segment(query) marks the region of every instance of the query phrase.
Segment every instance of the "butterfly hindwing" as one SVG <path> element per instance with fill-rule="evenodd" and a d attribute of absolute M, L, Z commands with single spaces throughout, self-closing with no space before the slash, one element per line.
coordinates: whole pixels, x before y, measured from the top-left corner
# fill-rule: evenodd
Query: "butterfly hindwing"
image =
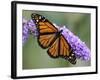
<path fill-rule="evenodd" d="M 71 51 L 69 56 L 64 58 L 67 60 L 72 64 L 76 64 L 77 60 L 76 59 L 75 53 L 74 55 L 73 51 Z"/>
<path fill-rule="evenodd" d="M 64 58 L 70 62 L 70 63 L 75 64 L 76 64 L 76 57 L 71 48 L 69 44 L 63 35 L 61 35 L 60 40 L 60 56 Z"/>
<path fill-rule="evenodd" d="M 70 51 L 69 53 L 70 49 L 69 45 L 65 39 L 63 35 L 61 35 L 61 36 L 57 38 L 49 48 L 47 52 L 48 52 L 48 53 L 51 57 L 55 57 L 59 56 L 62 57 L 66 57 L 67 56 L 68 57 L 70 53 Z"/>
<path fill-rule="evenodd" d="M 39 35 L 38 37 L 38 41 L 39 45 L 43 48 L 48 48 L 51 44 L 51 43 L 54 39 L 55 38 L 55 34 L 51 34 L 47 35 Z"/>
<path fill-rule="evenodd" d="M 57 38 L 49 48 L 47 52 L 51 57 L 55 58 L 59 57 L 59 49 L 58 51 L 59 47 L 59 38 Z"/>
<path fill-rule="evenodd" d="M 62 34 L 60 37 L 60 54 L 59 55 L 63 57 L 68 56 L 69 56 L 71 48 L 69 44 L 66 40 Z"/>

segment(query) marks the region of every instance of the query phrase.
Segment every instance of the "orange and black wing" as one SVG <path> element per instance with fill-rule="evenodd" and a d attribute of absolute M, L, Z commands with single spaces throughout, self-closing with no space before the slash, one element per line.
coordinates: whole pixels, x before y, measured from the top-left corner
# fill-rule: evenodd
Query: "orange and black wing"
<path fill-rule="evenodd" d="M 50 56 L 54 58 L 61 57 L 69 61 L 70 63 L 75 64 L 76 64 L 76 59 L 75 55 L 71 49 L 70 45 L 69 44 L 66 39 L 65 39 L 63 35 L 62 35 L 58 38 L 57 38 L 49 48 L 47 52 Z"/>
<path fill-rule="evenodd" d="M 60 54 L 59 55 L 63 57 L 69 56 L 71 51 L 71 47 L 70 46 L 66 39 L 65 39 L 63 35 L 61 35 L 60 38 L 60 43 L 59 41 L 60 49 Z"/>
<path fill-rule="evenodd" d="M 64 58 L 68 60 L 70 63 L 75 64 L 76 64 L 76 57 L 71 48 L 71 47 L 63 35 L 61 35 L 60 38 L 60 43 L 59 41 L 60 45 L 60 54 L 59 55 Z"/>
<path fill-rule="evenodd" d="M 59 43 L 59 38 L 57 38 L 52 44 L 49 48 L 47 52 L 49 55 L 50 56 L 54 58 L 60 57 L 59 56 L 59 46 L 60 48 Z"/>
<path fill-rule="evenodd" d="M 51 23 L 47 20 L 43 21 L 45 22 L 41 21 L 39 22 L 38 25 L 39 33 L 42 34 L 55 33 L 58 31 L 56 27 Z"/>
<path fill-rule="evenodd" d="M 51 45 L 53 45 L 50 43 L 53 43 L 55 39 L 56 35 L 56 34 L 58 31 L 58 30 L 51 22 L 46 19 L 45 18 L 45 17 L 38 14 L 32 14 L 32 18 L 36 25 L 38 33 L 38 41 L 39 45 L 43 48 L 47 48 Z"/>
<path fill-rule="evenodd" d="M 47 52 L 48 52 L 48 54 L 52 57 L 65 57 L 70 55 L 70 53 L 71 49 L 69 44 L 68 43 L 65 39 L 63 35 L 62 35 L 56 39 L 50 47 Z"/>
<path fill-rule="evenodd" d="M 57 35 L 53 34 L 48 34 L 50 35 L 44 34 L 46 35 L 39 35 L 38 38 L 38 42 L 41 47 L 45 49 L 46 48 L 50 47 L 54 41 L 55 40 L 55 36 Z"/>

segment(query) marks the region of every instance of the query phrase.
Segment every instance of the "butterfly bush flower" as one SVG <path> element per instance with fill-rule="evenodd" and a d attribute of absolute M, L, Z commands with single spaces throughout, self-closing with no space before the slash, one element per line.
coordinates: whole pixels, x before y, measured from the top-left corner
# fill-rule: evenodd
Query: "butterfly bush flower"
<path fill-rule="evenodd" d="M 63 30 L 62 35 L 64 35 L 64 36 L 70 45 L 77 58 L 81 58 L 82 60 L 86 60 L 86 61 L 90 60 L 90 53 L 91 53 L 89 48 L 88 48 L 84 42 L 83 42 L 69 30 L 64 26 L 61 28 L 59 29 L 62 30 Z"/>
<path fill-rule="evenodd" d="M 33 35 L 36 35 L 36 28 L 34 22 L 31 20 L 28 21 L 23 18 L 22 23 L 22 27 L 23 25 L 22 30 L 22 40 L 23 46 L 24 44 L 27 40 L 31 32 L 35 34 Z"/>

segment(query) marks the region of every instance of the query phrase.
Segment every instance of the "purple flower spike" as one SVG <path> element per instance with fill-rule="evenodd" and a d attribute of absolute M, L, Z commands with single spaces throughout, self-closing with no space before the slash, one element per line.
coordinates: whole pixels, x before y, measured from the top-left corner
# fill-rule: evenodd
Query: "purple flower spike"
<path fill-rule="evenodd" d="M 22 32 L 22 43 L 24 44 L 27 40 L 29 36 L 30 33 L 34 34 L 36 36 L 37 35 L 36 32 L 37 32 L 36 27 L 33 21 L 31 20 L 28 21 L 23 18 L 23 24 L 22 22 L 23 27 Z"/>
<path fill-rule="evenodd" d="M 64 26 L 65 27 L 60 28 L 60 30 L 63 30 L 62 35 L 64 35 L 64 36 L 70 45 L 77 58 L 81 58 L 83 60 L 88 60 L 86 61 L 90 60 L 90 53 L 91 53 L 89 48 L 88 48 L 84 42 L 83 42 L 69 30 Z"/>
<path fill-rule="evenodd" d="M 28 30 L 27 19 L 26 21 L 23 17 L 23 19 L 22 23 L 23 21 L 22 26 L 23 26 L 22 29 L 22 43 L 24 44 L 28 38 L 29 34 Z"/>

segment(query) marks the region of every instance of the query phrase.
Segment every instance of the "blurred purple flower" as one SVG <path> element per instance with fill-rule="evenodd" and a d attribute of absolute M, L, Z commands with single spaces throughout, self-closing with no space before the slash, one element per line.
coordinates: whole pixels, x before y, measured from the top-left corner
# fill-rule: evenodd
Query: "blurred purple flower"
<path fill-rule="evenodd" d="M 22 23 L 22 27 L 23 25 L 22 30 L 22 43 L 24 44 L 28 38 L 29 34 L 28 30 L 27 19 L 26 21 L 23 17 Z"/>
<path fill-rule="evenodd" d="M 31 20 L 28 21 L 23 18 L 22 25 L 23 26 L 22 29 L 22 40 L 23 46 L 24 44 L 27 40 L 30 34 L 31 33 L 35 35 L 36 35 L 36 30 L 37 32 L 35 25 L 33 21 Z"/>
<path fill-rule="evenodd" d="M 91 53 L 89 48 L 88 48 L 84 42 L 83 42 L 69 30 L 64 26 L 65 27 L 60 28 L 60 30 L 63 30 L 62 35 L 64 35 L 64 36 L 70 45 L 73 50 L 73 51 L 75 54 L 77 58 L 81 58 L 83 60 L 90 60 L 90 53 Z"/>

